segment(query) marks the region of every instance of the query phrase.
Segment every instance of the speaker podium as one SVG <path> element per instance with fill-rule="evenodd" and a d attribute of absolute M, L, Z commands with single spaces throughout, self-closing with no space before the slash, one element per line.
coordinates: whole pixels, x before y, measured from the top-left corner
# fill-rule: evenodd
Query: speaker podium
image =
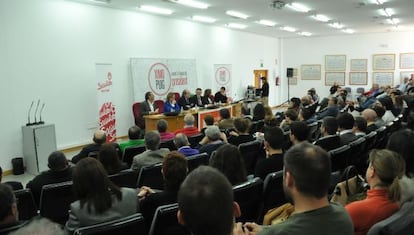
<path fill-rule="evenodd" d="M 54 124 L 43 124 L 45 125 L 22 126 L 23 144 L 23 152 L 24 160 L 27 172 L 31 174 L 36 175 L 40 172 L 48 169 L 48 157 L 50 153 L 57 150 L 55 128 Z"/>

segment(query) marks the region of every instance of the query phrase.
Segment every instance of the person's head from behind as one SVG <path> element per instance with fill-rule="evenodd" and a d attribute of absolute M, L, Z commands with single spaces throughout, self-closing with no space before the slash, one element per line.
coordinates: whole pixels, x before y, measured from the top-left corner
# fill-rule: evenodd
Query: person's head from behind
<path fill-rule="evenodd" d="M 374 111 L 376 112 L 377 118 L 382 118 L 386 111 L 383 107 L 375 105 L 373 108 Z"/>
<path fill-rule="evenodd" d="M 239 117 L 241 118 L 236 118 L 234 121 L 234 126 L 236 130 L 239 134 L 248 134 L 250 129 L 251 123 L 250 119 L 244 118 Z"/>
<path fill-rule="evenodd" d="M 331 162 L 328 153 L 318 146 L 305 142 L 303 142 L 290 148 L 286 153 L 284 159 L 284 178 L 283 185 L 285 194 L 288 199 L 294 201 L 299 197 L 297 196 L 321 200 L 320 199 L 326 198 L 330 184 L 331 172 Z"/>
<path fill-rule="evenodd" d="M 207 114 L 204 118 L 204 121 L 207 127 L 208 126 L 214 125 L 214 118 L 213 116 L 209 114 L 208 116 Z"/>
<path fill-rule="evenodd" d="M 160 134 L 156 131 L 150 131 L 145 134 L 144 139 L 145 145 L 148 150 L 152 150 L 153 151 L 159 149 L 159 148 L 161 141 Z"/>
<path fill-rule="evenodd" d="M 370 123 L 375 122 L 375 121 L 377 118 L 377 114 L 373 109 L 367 108 L 369 109 L 365 109 L 361 114 L 361 116 L 368 122 L 366 123 Z"/>
<path fill-rule="evenodd" d="M 55 151 L 50 154 L 48 158 L 48 166 L 51 171 L 61 171 L 67 168 L 68 166 L 68 162 L 63 152 L 59 151 Z"/>
<path fill-rule="evenodd" d="M 23 227 L 12 233 L 12 235 L 29 235 L 27 234 L 34 235 L 67 235 L 68 233 L 63 229 L 61 225 L 53 222 L 46 218 L 38 218 L 31 220 L 28 224 Z"/>
<path fill-rule="evenodd" d="M 99 214 L 103 213 L 112 206 L 112 193 L 116 196 L 118 200 L 121 200 L 122 196 L 120 189 L 111 182 L 108 177 L 107 173 L 101 163 L 97 160 L 91 157 L 87 157 L 79 161 L 73 170 L 73 189 L 76 196 L 80 201 L 81 208 L 87 205 L 87 209 L 90 213 L 92 210 L 92 208 Z"/>
<path fill-rule="evenodd" d="M 284 135 L 282 130 L 278 127 L 269 127 L 264 129 L 264 146 L 268 151 L 271 149 L 275 150 L 279 150 L 283 148 L 282 147 L 284 140 Z"/>
<path fill-rule="evenodd" d="M 177 133 L 179 134 L 176 134 L 173 140 L 175 147 L 178 149 L 184 146 L 189 146 L 190 144 L 186 135 L 182 133 Z"/>
<path fill-rule="evenodd" d="M 297 121 L 298 117 L 298 114 L 295 109 L 288 109 L 285 113 L 285 119 L 288 124 L 289 124 L 293 121 Z"/>
<path fill-rule="evenodd" d="M 194 116 L 190 113 L 189 113 L 185 115 L 184 118 L 184 122 L 185 126 L 191 127 L 194 126 L 195 120 Z"/>
<path fill-rule="evenodd" d="M 99 145 L 100 145 L 106 142 L 106 135 L 104 131 L 103 130 L 99 130 L 95 132 L 93 138 L 94 143 L 98 144 Z"/>
<path fill-rule="evenodd" d="M 356 134 L 356 132 L 361 132 L 366 133 L 367 131 L 367 121 L 362 117 L 355 117 L 355 120 L 353 130 Z"/>
<path fill-rule="evenodd" d="M 221 134 L 220 130 L 217 126 L 211 125 L 213 126 L 208 126 L 205 131 L 205 134 L 209 140 L 210 141 L 216 141 L 220 139 L 221 138 Z"/>
<path fill-rule="evenodd" d="M 220 235 L 228 235 L 232 232 L 234 224 L 234 217 L 240 216 L 240 210 L 237 204 L 233 200 L 233 190 L 231 185 L 225 176 L 216 169 L 206 166 L 200 166 L 191 172 L 184 181 L 181 186 L 178 195 L 178 202 L 179 210 L 177 214 L 179 223 L 185 225 L 195 235 L 209 234 Z"/>
<path fill-rule="evenodd" d="M 273 112 L 270 106 L 266 105 L 264 107 L 265 112 L 265 116 L 274 116 Z"/>
<path fill-rule="evenodd" d="M 376 101 L 375 106 L 379 106 L 385 109 L 386 111 L 391 110 L 395 107 L 394 106 L 392 100 L 389 96 L 385 96 L 385 97 L 380 98 Z"/>
<path fill-rule="evenodd" d="M 338 103 L 338 98 L 333 96 L 329 98 L 328 105 L 332 107 L 332 106 L 336 106 Z"/>
<path fill-rule="evenodd" d="M 157 129 L 159 133 L 164 133 L 166 132 L 168 128 L 168 124 L 166 120 L 162 119 L 160 119 L 159 121 L 158 119 L 157 125 Z"/>
<path fill-rule="evenodd" d="M 290 99 L 290 101 L 289 108 L 298 109 L 300 107 L 301 101 L 298 97 L 294 97 Z"/>
<path fill-rule="evenodd" d="M 112 174 L 117 172 L 120 168 L 121 164 L 118 154 L 115 148 L 112 144 L 104 144 L 100 149 L 98 155 L 98 159 L 101 163 L 108 174 Z"/>
<path fill-rule="evenodd" d="M 355 121 L 353 116 L 349 113 L 345 112 L 338 115 L 336 119 L 337 119 L 338 126 L 339 130 L 350 130 L 353 128 L 354 124 Z"/>
<path fill-rule="evenodd" d="M 15 195 L 14 194 L 10 186 L 0 182 L 0 225 L 12 223 L 17 221 L 18 219 L 18 212 Z"/>
<path fill-rule="evenodd" d="M 304 121 L 305 121 L 311 118 L 313 114 L 312 113 L 311 109 L 310 108 L 306 108 L 304 107 L 300 109 L 299 118 L 299 120 Z"/>
<path fill-rule="evenodd" d="M 321 127 L 321 132 L 324 136 L 331 135 L 335 135 L 338 129 L 338 126 L 336 118 L 328 116 L 323 119 Z"/>
<path fill-rule="evenodd" d="M 253 118 L 256 120 L 260 120 L 264 119 L 265 115 L 265 112 L 264 105 L 260 103 L 259 103 L 254 107 L 253 112 Z"/>
<path fill-rule="evenodd" d="M 168 188 L 172 190 L 178 190 L 181 184 L 184 180 L 186 177 L 188 170 L 188 165 L 187 160 L 184 155 L 175 151 L 168 153 L 164 158 L 162 164 L 162 172 L 167 189 Z"/>
<path fill-rule="evenodd" d="M 128 135 L 130 140 L 137 140 L 141 138 L 141 133 L 142 133 L 141 129 L 137 126 L 133 126 L 131 127 L 130 127 L 128 131 Z"/>
<path fill-rule="evenodd" d="M 408 129 L 404 129 L 396 132 L 392 134 L 389 138 L 387 145 L 387 149 L 388 149 L 397 153 L 401 155 L 404 159 L 406 163 L 406 175 L 409 177 L 414 177 L 414 157 L 413 153 L 414 139 L 414 132 Z"/>
<path fill-rule="evenodd" d="M 297 121 L 290 123 L 290 139 L 292 142 L 292 143 L 296 144 L 303 141 L 307 140 L 309 131 L 309 128 L 305 122 Z"/>
<path fill-rule="evenodd" d="M 215 153 L 210 159 L 210 166 L 211 166 L 217 169 L 225 175 L 232 185 L 240 184 L 246 181 L 246 173 L 243 159 L 239 150 L 237 147 L 231 144 L 224 144 L 217 149 Z"/>
<path fill-rule="evenodd" d="M 385 149 L 379 150 L 375 149 L 370 152 L 369 157 L 369 165 L 366 171 L 366 178 L 369 185 L 373 188 L 387 188 L 390 200 L 395 201 L 399 201 L 401 194 L 400 190 L 399 179 L 404 175 L 405 169 L 405 161 L 398 153 Z"/>
<path fill-rule="evenodd" d="M 220 109 L 219 111 L 220 119 L 229 119 L 230 117 L 230 113 L 228 109 Z"/>

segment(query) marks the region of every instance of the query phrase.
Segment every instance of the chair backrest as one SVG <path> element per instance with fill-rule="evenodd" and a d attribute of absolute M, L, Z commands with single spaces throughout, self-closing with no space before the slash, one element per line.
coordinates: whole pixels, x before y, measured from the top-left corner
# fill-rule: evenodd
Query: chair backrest
<path fill-rule="evenodd" d="M 258 176 L 252 180 L 235 186 L 233 188 L 234 196 L 234 200 L 239 204 L 241 211 L 241 216 L 236 220 L 241 222 L 254 221 L 258 220 L 260 209 L 262 204 L 263 190 L 263 182 Z"/>
<path fill-rule="evenodd" d="M 287 131 L 283 133 L 284 137 L 283 143 L 282 146 L 283 151 L 287 151 L 292 145 L 292 143 L 290 139 L 290 131 Z"/>
<path fill-rule="evenodd" d="M 363 94 L 365 91 L 366 90 L 362 87 L 358 87 L 356 90 L 356 93 L 361 94 Z"/>
<path fill-rule="evenodd" d="M 140 108 L 140 104 L 142 103 L 139 102 L 137 102 L 133 104 L 132 107 L 132 111 L 135 119 L 138 119 L 136 118 L 140 117 L 140 111 L 139 113 Z"/>
<path fill-rule="evenodd" d="M 164 111 L 164 101 L 162 100 L 156 100 L 155 99 L 154 104 L 159 110 L 159 113 L 163 113 Z"/>
<path fill-rule="evenodd" d="M 75 230 L 74 235 L 101 235 L 124 234 L 145 234 L 147 233 L 144 221 L 144 217 L 139 213 L 138 213 L 123 218 L 93 225 L 79 228 L 80 229 Z"/>
<path fill-rule="evenodd" d="M 331 150 L 328 152 L 330 156 L 331 160 L 331 171 L 333 172 L 338 170 L 342 171 L 343 170 L 347 167 L 351 151 L 351 149 L 349 145 L 345 145 L 338 148 Z"/>
<path fill-rule="evenodd" d="M 174 96 L 176 101 L 178 101 L 180 98 L 180 93 L 176 92 L 174 92 Z"/>
<path fill-rule="evenodd" d="M 377 137 L 376 142 L 374 148 L 379 149 L 383 149 L 385 146 L 388 138 L 387 137 L 387 128 L 386 126 L 382 126 L 376 130 L 377 134 Z"/>
<path fill-rule="evenodd" d="M 191 147 L 194 148 L 198 145 L 201 140 L 203 139 L 204 135 L 205 134 L 201 133 L 200 134 L 189 136 L 188 139 Z"/>
<path fill-rule="evenodd" d="M 366 139 L 365 152 L 366 153 L 367 153 L 372 149 L 374 148 L 376 141 L 377 136 L 377 132 L 375 131 L 373 131 L 369 133 L 364 137 Z"/>
<path fill-rule="evenodd" d="M 191 234 L 185 227 L 179 224 L 177 219 L 178 203 L 173 204 L 165 205 L 158 207 L 154 215 L 150 229 L 149 235 L 168 235 L 172 234 L 189 235 Z"/>
<path fill-rule="evenodd" d="M 149 166 L 142 167 L 139 173 L 138 180 L 138 187 L 147 186 L 151 188 L 156 189 L 162 190 L 164 185 L 164 182 L 163 177 L 161 171 L 162 167 L 162 163 L 159 163 Z"/>
<path fill-rule="evenodd" d="M 131 166 L 134 156 L 139 155 L 137 154 L 143 153 L 146 149 L 145 145 L 141 145 L 137 146 L 133 146 L 127 147 L 124 149 L 123 157 L 122 155 L 122 161 L 128 164 L 129 168 Z"/>
<path fill-rule="evenodd" d="M 201 154 L 192 155 L 194 156 L 187 157 L 188 164 L 188 168 L 189 172 L 190 172 L 198 167 L 202 165 L 208 165 L 209 163 L 209 157 L 207 153 L 199 153 Z"/>
<path fill-rule="evenodd" d="M 137 180 L 138 176 L 137 172 L 131 169 L 127 169 L 118 173 L 108 176 L 111 181 L 116 185 L 119 187 L 137 188 Z"/>
<path fill-rule="evenodd" d="M 40 215 L 53 221 L 58 223 L 63 224 L 67 221 L 69 216 L 68 212 L 70 208 L 70 204 L 76 200 L 74 193 L 73 195 L 72 187 L 73 183 L 71 182 L 66 182 L 54 184 L 44 185 L 41 192 L 39 211 L 40 209 Z"/>
<path fill-rule="evenodd" d="M 368 232 L 367 235 L 404 235 L 413 234 L 414 222 L 414 202 L 410 201 L 403 204 L 400 210 L 388 218 L 384 220 L 373 225 Z"/>
<path fill-rule="evenodd" d="M 257 121 L 252 121 L 250 131 L 251 134 L 253 134 L 257 132 L 263 132 L 264 124 L 264 120 L 259 120 Z"/>
<path fill-rule="evenodd" d="M 361 137 L 348 144 L 350 147 L 351 148 L 349 158 L 348 165 L 353 165 L 357 166 L 357 168 L 361 165 L 365 165 L 366 161 L 366 160 L 363 155 L 365 151 L 366 138 Z"/>
<path fill-rule="evenodd" d="M 260 157 L 265 155 L 265 153 L 262 147 L 262 142 L 258 140 L 240 144 L 238 147 L 240 151 L 243 158 L 247 174 L 249 175 L 254 173 L 255 167 L 257 162 Z"/>
<path fill-rule="evenodd" d="M 177 149 L 174 143 L 173 139 L 169 139 L 171 140 L 167 140 L 162 142 L 161 141 L 160 148 L 167 148 L 171 151 L 173 151 L 177 150 Z"/>
<path fill-rule="evenodd" d="M 20 189 L 22 190 L 18 190 L 14 191 L 15 196 L 17 201 L 17 205 L 19 218 L 20 221 L 29 220 L 37 215 L 38 209 L 34 200 L 33 194 L 32 193 L 30 189 Z"/>
<path fill-rule="evenodd" d="M 307 138 L 309 142 L 313 142 L 319 137 L 317 136 L 316 135 L 318 131 L 319 127 L 319 126 L 318 122 L 314 122 L 310 124 L 308 124 L 309 131 L 308 134 L 308 138 Z"/>
<path fill-rule="evenodd" d="M 334 191 L 337 184 L 342 181 L 342 175 L 341 171 L 333 171 L 335 172 L 331 172 L 331 179 L 330 186 L 328 191 L 328 195 L 332 195 L 332 194 Z"/>
<path fill-rule="evenodd" d="M 282 205 L 287 202 L 283 189 L 283 171 L 279 171 L 277 172 L 269 173 L 266 177 L 264 181 L 263 192 L 263 204 L 261 210 L 260 216 L 258 222 L 261 223 L 265 214 L 271 209 L 278 207 Z"/>

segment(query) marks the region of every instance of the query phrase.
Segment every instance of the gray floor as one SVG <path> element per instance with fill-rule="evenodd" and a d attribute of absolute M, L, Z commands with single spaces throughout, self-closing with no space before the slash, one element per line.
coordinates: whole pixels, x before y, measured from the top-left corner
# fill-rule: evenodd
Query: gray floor
<path fill-rule="evenodd" d="M 12 181 L 16 181 L 21 182 L 24 187 L 25 187 L 28 182 L 35 176 L 30 174 L 26 172 L 24 174 L 20 175 L 11 175 L 5 176 L 2 178 L 2 182 Z"/>

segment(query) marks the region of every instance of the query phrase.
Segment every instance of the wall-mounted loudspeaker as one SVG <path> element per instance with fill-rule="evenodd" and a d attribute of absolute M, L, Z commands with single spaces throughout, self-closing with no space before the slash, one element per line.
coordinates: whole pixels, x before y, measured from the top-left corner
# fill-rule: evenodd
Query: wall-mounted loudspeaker
<path fill-rule="evenodd" d="M 287 68 L 287 76 L 288 78 L 292 78 L 293 76 L 293 68 Z"/>

